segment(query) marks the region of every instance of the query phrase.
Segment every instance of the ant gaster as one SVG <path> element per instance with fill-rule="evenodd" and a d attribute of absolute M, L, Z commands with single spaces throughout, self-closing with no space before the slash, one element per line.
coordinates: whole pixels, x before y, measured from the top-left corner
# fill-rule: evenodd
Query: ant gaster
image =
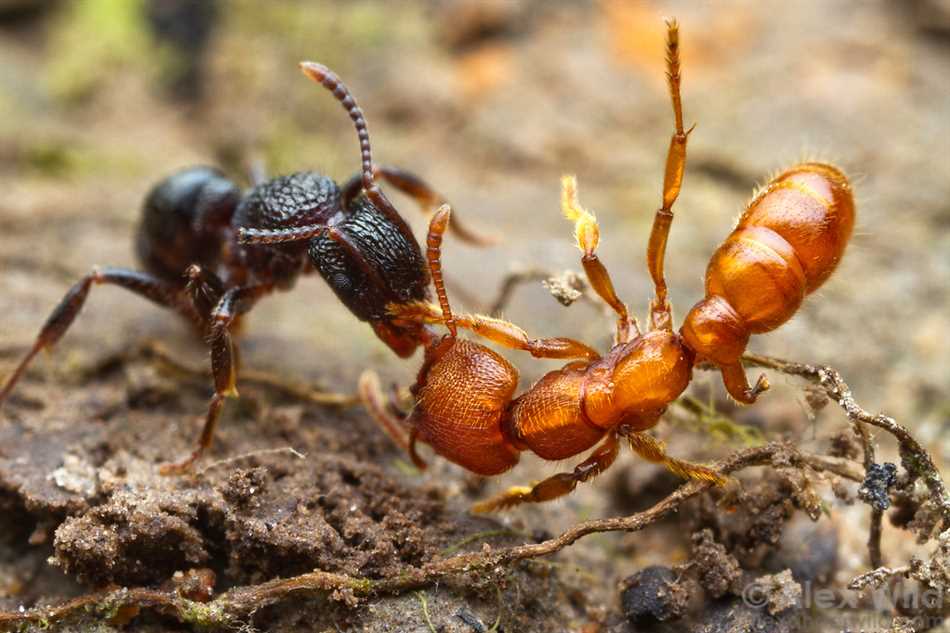
<path fill-rule="evenodd" d="M 763 375 L 750 387 L 740 361 L 751 334 L 772 331 L 792 317 L 804 299 L 829 277 L 842 256 L 854 223 L 854 203 L 848 180 L 837 167 L 813 161 L 796 165 L 779 174 L 752 199 L 732 233 L 714 254 L 706 273 L 706 296 L 689 311 L 679 332 L 674 332 L 663 267 L 666 243 L 683 177 L 689 131 L 684 129 L 681 103 L 678 28 L 675 21 L 668 22 L 667 69 L 675 126 L 667 156 L 661 208 L 656 212 L 647 250 L 647 263 L 655 288 L 648 331 L 642 334 L 615 291 L 609 273 L 596 254 L 600 234 L 596 218 L 578 204 L 574 177 L 562 179 L 562 209 L 575 224 L 575 237 L 591 287 L 617 313 L 616 342 L 605 356 L 582 342 L 566 338 L 532 339 L 517 325 L 490 317 L 452 313 L 441 277 L 441 240 L 451 213 L 445 205 L 431 219 L 426 255 L 440 305 L 423 302 L 394 304 L 389 308 L 401 323 L 445 324 L 449 333 L 428 343 L 424 362 L 412 391 L 416 403 L 407 420 L 400 420 L 387 406 L 374 373 L 365 372 L 359 390 L 376 420 L 406 449 L 419 468 L 426 467 L 415 451 L 416 441 L 428 443 L 437 453 L 477 474 L 499 475 L 516 465 L 521 451 L 530 450 L 545 460 L 563 460 L 597 446 L 572 472 L 559 473 L 532 486 L 513 488 L 474 507 L 475 511 L 489 511 L 561 497 L 606 469 L 616 460 L 623 439 L 642 458 L 662 464 L 680 476 L 723 484 L 726 478 L 708 467 L 668 457 L 663 444 L 645 432 L 657 424 L 665 409 L 687 388 L 696 363 L 709 362 L 720 368 L 728 393 L 739 402 L 752 403 L 769 385 Z M 525 393 L 514 397 L 520 374 L 505 358 L 483 345 L 457 336 L 462 327 L 492 342 L 542 358 L 577 359 L 544 376 Z M 401 425 L 408 422 L 408 438 Z"/>
<path fill-rule="evenodd" d="M 400 169 L 373 165 L 365 116 L 348 90 L 333 72 L 318 63 L 302 62 L 304 74 L 330 91 L 350 115 L 358 134 L 363 169 L 341 187 L 329 177 L 313 172 L 302 172 L 257 183 L 246 195 L 217 169 L 197 166 L 177 173 L 156 185 L 146 198 L 137 237 L 137 254 L 146 272 L 117 268 L 95 268 L 68 291 L 46 322 L 33 345 L 0 391 L 1 406 L 38 351 L 50 348 L 64 335 L 82 308 L 93 284 L 113 284 L 178 312 L 195 322 L 210 342 L 214 390 L 197 447 L 187 459 L 162 467 L 163 474 L 183 472 L 210 446 L 225 398 L 236 395 L 236 351 L 231 332 L 240 317 L 269 292 L 291 289 L 299 276 L 316 269 L 354 315 L 370 324 L 379 338 L 401 357 L 408 357 L 428 339 L 422 323 L 393 320 L 386 306 L 428 299 L 429 274 L 418 244 L 406 223 L 375 182 L 377 176 L 415 199 L 424 208 L 436 208 L 444 199 L 417 176 Z M 452 226 L 461 239 L 475 243 L 487 242 L 456 225 Z"/>

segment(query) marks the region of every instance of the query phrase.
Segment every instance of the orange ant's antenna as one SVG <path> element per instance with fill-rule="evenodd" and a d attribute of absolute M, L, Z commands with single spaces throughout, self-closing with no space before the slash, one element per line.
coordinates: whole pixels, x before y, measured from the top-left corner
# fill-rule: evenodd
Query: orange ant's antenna
<path fill-rule="evenodd" d="M 664 260 L 668 236 L 673 217 L 672 208 L 679 195 L 685 170 L 687 140 L 694 127 L 684 131 L 680 87 L 681 83 L 678 24 L 674 18 L 667 22 L 667 75 L 675 122 L 675 131 L 671 138 L 667 156 L 664 178 L 662 205 L 655 216 L 647 251 L 647 265 L 655 286 L 656 298 L 651 304 L 651 329 L 661 329 L 672 330 L 671 310 L 667 297 L 667 287 L 664 275 Z"/>
<path fill-rule="evenodd" d="M 443 204 L 435 213 L 430 221 L 427 239 L 427 248 L 426 255 L 433 283 L 442 312 L 444 323 L 453 338 L 457 338 L 457 326 L 448 299 L 444 284 L 441 261 L 441 246 L 444 234 L 448 226 L 451 214 L 451 207 L 447 204 Z"/>

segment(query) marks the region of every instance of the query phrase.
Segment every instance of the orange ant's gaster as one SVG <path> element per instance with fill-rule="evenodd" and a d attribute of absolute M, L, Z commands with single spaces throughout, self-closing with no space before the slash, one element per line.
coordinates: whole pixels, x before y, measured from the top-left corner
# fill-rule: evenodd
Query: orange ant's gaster
<path fill-rule="evenodd" d="M 546 460 L 563 460 L 597 446 L 572 472 L 560 473 L 529 487 L 515 487 L 474 507 L 476 511 L 491 511 L 561 497 L 614 463 L 623 440 L 640 456 L 686 478 L 725 483 L 725 477 L 707 467 L 668 457 L 662 443 L 646 433 L 689 384 L 694 365 L 707 360 L 720 368 L 728 392 L 741 403 L 751 403 L 769 386 L 763 375 L 751 388 L 739 361 L 751 334 L 773 330 L 793 316 L 805 296 L 827 280 L 842 256 L 854 223 L 854 204 L 848 180 L 835 166 L 812 162 L 796 165 L 777 176 L 752 200 L 732 233 L 714 254 L 706 273 L 706 296 L 689 311 L 679 332 L 674 332 L 663 269 L 665 247 L 683 177 L 689 131 L 684 129 L 680 93 L 678 23 L 669 21 L 666 64 L 676 126 L 667 156 L 661 209 L 656 212 L 647 252 L 647 265 L 655 286 L 648 331 L 642 334 L 615 291 L 607 270 L 596 255 L 600 232 L 595 217 L 578 204 L 574 177 L 562 179 L 562 209 L 575 225 L 575 237 L 591 286 L 618 315 L 615 344 L 604 356 L 579 341 L 563 338 L 533 340 L 519 327 L 503 320 L 477 315 L 453 315 L 441 279 L 440 246 L 451 211 L 444 205 L 431 220 L 426 256 L 440 305 L 418 302 L 390 306 L 394 318 L 408 322 L 445 325 L 449 333 L 428 343 L 424 362 L 412 391 L 416 406 L 405 421 L 395 417 L 383 403 L 376 375 L 366 372 L 359 388 L 373 415 L 422 468 L 424 464 L 415 451 L 416 441 L 428 443 L 438 454 L 480 475 L 498 475 L 516 465 L 521 451 L 529 450 Z M 546 374 L 526 392 L 515 398 L 519 374 L 509 362 L 483 345 L 457 336 L 460 327 L 492 342 L 543 358 L 575 359 L 560 369 Z M 403 422 L 410 428 L 408 437 L 401 431 Z"/>

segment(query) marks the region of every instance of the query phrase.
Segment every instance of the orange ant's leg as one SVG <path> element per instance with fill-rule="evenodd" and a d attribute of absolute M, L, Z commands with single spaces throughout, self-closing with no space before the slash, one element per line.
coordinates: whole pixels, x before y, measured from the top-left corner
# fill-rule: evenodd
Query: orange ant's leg
<path fill-rule="evenodd" d="M 600 358 L 600 353 L 584 343 L 567 337 L 558 337 L 533 339 L 520 327 L 510 322 L 489 316 L 463 313 L 453 316 L 455 327 L 464 328 L 490 341 L 509 348 L 528 352 L 536 358 L 559 359 L 584 359 L 592 361 Z M 414 302 L 406 304 L 394 304 L 390 306 L 390 311 L 396 319 L 419 321 L 429 324 L 443 323 L 444 321 L 438 307 L 424 302 Z"/>
<path fill-rule="evenodd" d="M 467 329 L 487 339 L 510 348 L 526 351 L 539 358 L 584 358 L 595 360 L 601 358 L 597 352 L 583 343 L 568 338 L 530 339 L 523 329 L 507 321 L 480 315 L 452 315 L 444 285 L 441 261 L 441 249 L 442 237 L 450 220 L 451 208 L 445 203 L 434 215 L 431 221 L 427 238 L 427 257 L 433 282 L 439 302 L 439 307 L 423 302 L 412 302 L 405 304 L 390 304 L 389 309 L 393 318 L 432 324 L 443 322 L 450 332 L 450 339 L 454 341 L 458 326 Z"/>
<path fill-rule="evenodd" d="M 675 120 L 675 130 L 669 145 L 664 178 L 662 206 L 656 213 L 647 249 L 647 263 L 656 291 L 656 298 L 651 302 L 650 313 L 651 329 L 661 329 L 672 330 L 671 308 L 667 298 L 667 287 L 664 276 L 664 260 L 667 241 L 673 217 L 672 208 L 680 192 L 686 163 L 687 139 L 693 128 L 684 131 L 680 86 L 681 81 L 680 68 L 678 24 L 674 19 L 666 23 L 668 27 L 667 50 L 667 75 Z"/>
<path fill-rule="evenodd" d="M 594 451 L 589 457 L 579 464 L 569 473 L 558 473 L 532 486 L 516 486 L 493 498 L 475 504 L 471 510 L 476 513 L 484 513 L 507 509 L 523 503 L 538 503 L 548 501 L 568 494 L 574 490 L 579 483 L 585 482 L 602 473 L 613 464 L 619 453 L 619 442 L 616 433 L 611 433 Z"/>
<path fill-rule="evenodd" d="M 721 365 L 720 368 L 725 386 L 729 394 L 737 401 L 744 404 L 753 404 L 756 400 L 758 395 L 770 388 L 769 382 L 766 376 L 762 373 L 758 378 L 754 386 L 750 387 L 745 370 L 739 361 L 734 364 L 728 365 Z"/>
<path fill-rule="evenodd" d="M 709 467 L 672 458 L 667 455 L 664 443 L 644 432 L 633 432 L 626 436 L 631 448 L 642 458 L 652 463 L 661 464 L 673 473 L 686 479 L 712 482 L 719 486 L 725 485 L 729 479 Z"/>
<path fill-rule="evenodd" d="M 630 334 L 631 319 L 626 306 L 618 297 L 608 271 L 595 252 L 599 242 L 599 225 L 594 215 L 579 205 L 577 194 L 577 180 L 573 175 L 566 175 L 561 178 L 561 204 L 563 215 L 575 223 L 575 240 L 578 247 L 583 252 L 582 264 L 592 287 L 598 294 L 618 315 L 617 326 L 617 342 L 625 342 L 629 340 Z M 634 328 L 639 332 L 639 327 L 633 319 Z"/>
<path fill-rule="evenodd" d="M 162 306 L 175 309 L 196 322 L 202 320 L 184 297 L 180 288 L 143 272 L 118 268 L 95 268 L 68 291 L 47 319 L 30 350 L 7 380 L 0 392 L 0 407 L 5 401 L 36 355 L 42 350 L 52 348 L 67 331 L 84 306 L 90 290 L 94 284 L 108 284 L 121 287 Z"/>
<path fill-rule="evenodd" d="M 415 448 L 416 438 L 416 432 L 413 428 L 408 436 L 403 427 L 404 420 L 399 418 L 390 411 L 386 397 L 382 390 L 378 375 L 373 370 L 365 370 L 360 377 L 358 384 L 358 391 L 361 400 L 372 418 L 393 442 L 409 455 L 414 465 L 420 470 L 425 470 L 428 466 L 418 455 Z"/>
<path fill-rule="evenodd" d="M 209 336 L 211 348 L 211 363 L 215 391 L 210 401 L 207 414 L 197 446 L 190 456 L 178 462 L 163 464 L 160 469 L 160 474 L 165 475 L 181 474 L 187 472 L 212 444 L 215 431 L 226 397 L 238 397 L 236 385 L 237 370 L 236 363 L 236 349 L 231 337 L 230 328 L 238 316 L 248 311 L 259 298 L 271 290 L 269 285 L 237 287 L 226 291 L 216 305 L 209 318 Z"/>

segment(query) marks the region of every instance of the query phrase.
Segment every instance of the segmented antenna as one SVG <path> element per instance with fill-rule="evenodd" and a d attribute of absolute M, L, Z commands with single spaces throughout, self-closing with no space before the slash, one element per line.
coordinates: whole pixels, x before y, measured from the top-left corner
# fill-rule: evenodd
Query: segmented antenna
<path fill-rule="evenodd" d="M 443 204 L 436 212 L 430 221 L 427 239 L 427 259 L 432 279 L 443 315 L 444 323 L 454 339 L 457 335 L 457 329 L 455 320 L 451 310 L 443 280 L 441 260 L 441 246 L 444 234 L 448 226 L 451 214 L 451 207 L 447 204 Z"/>
<path fill-rule="evenodd" d="M 343 105 L 354 124 L 359 138 L 361 154 L 361 174 L 363 187 L 367 192 L 377 188 L 373 173 L 373 167 L 368 129 L 363 112 L 348 89 L 336 74 L 324 65 L 313 62 L 305 61 L 300 63 L 300 68 L 307 77 L 329 90 L 338 101 Z"/>
<path fill-rule="evenodd" d="M 274 244 L 309 239 L 324 232 L 328 227 L 324 224 L 276 229 L 265 229 L 241 227 L 238 231 L 238 242 L 242 244 Z"/>
<path fill-rule="evenodd" d="M 300 67 L 306 76 L 330 91 L 339 102 L 343 105 L 354 124 L 359 138 L 361 154 L 361 178 L 363 188 L 371 202 L 399 227 L 404 234 L 411 235 L 411 229 L 392 204 L 385 196 L 375 181 L 367 124 L 363 112 L 348 89 L 334 72 L 322 64 L 306 61 L 300 63 Z"/>
<path fill-rule="evenodd" d="M 684 131 L 680 87 L 681 80 L 679 48 L 679 27 L 676 19 L 671 19 L 667 21 L 668 30 L 667 39 L 667 77 L 674 110 L 676 132 L 683 135 Z"/>

